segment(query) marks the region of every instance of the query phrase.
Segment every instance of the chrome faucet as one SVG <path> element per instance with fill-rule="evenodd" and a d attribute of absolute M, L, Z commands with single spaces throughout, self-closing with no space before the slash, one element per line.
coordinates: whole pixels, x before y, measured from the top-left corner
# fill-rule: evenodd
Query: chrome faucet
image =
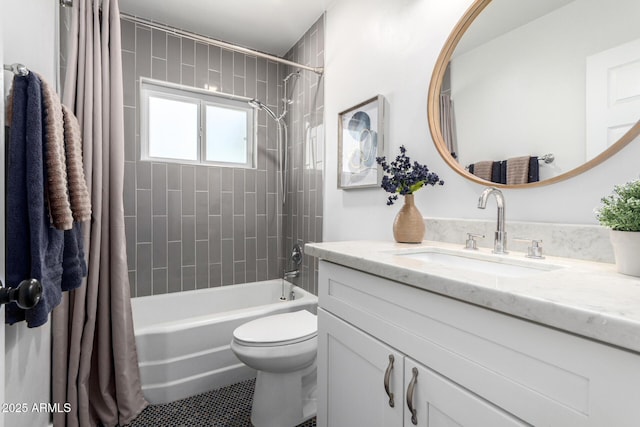
<path fill-rule="evenodd" d="M 302 262 L 303 253 L 300 244 L 295 244 L 292 249 L 289 259 L 289 264 L 293 264 L 294 268 L 290 270 L 285 270 L 283 274 L 283 286 L 281 299 L 286 301 L 285 294 L 285 283 L 289 283 L 286 281 L 300 276 L 300 266 Z M 289 295 L 289 300 L 295 300 L 294 284 L 289 282 L 290 286 Z"/>
<path fill-rule="evenodd" d="M 493 186 L 485 189 L 480 196 L 478 203 L 478 209 L 485 209 L 488 199 L 491 194 L 495 195 L 497 206 L 497 229 L 495 233 L 494 246 L 493 254 L 507 254 L 507 233 L 505 230 L 505 202 L 504 197 L 501 191 Z"/>
<path fill-rule="evenodd" d="M 284 279 L 288 279 L 295 278 L 299 276 L 299 269 L 293 269 L 295 270 L 285 271 L 284 274 Z"/>
<path fill-rule="evenodd" d="M 294 268 L 290 270 L 284 270 L 284 278 L 287 279 L 298 277 L 300 273 L 300 266 L 302 262 L 303 253 L 300 244 L 295 244 L 292 249 L 292 251 L 289 257 L 289 261 L 288 265 L 293 264 Z"/>

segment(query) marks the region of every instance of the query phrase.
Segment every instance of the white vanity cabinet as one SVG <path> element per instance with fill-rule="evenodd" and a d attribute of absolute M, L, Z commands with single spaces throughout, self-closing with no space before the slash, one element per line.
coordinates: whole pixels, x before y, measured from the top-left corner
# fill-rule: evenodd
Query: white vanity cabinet
<path fill-rule="evenodd" d="M 321 260 L 319 290 L 318 425 L 332 427 L 363 426 L 474 426 L 483 427 L 527 425 L 569 427 L 573 426 L 614 427 L 640 426 L 640 355 L 400 283 Z M 417 425 L 413 421 L 406 401 L 415 371 L 417 375 L 410 401 L 415 409 Z M 395 404 L 391 407 L 385 385 L 385 375 Z M 393 356 L 393 369 L 389 367 L 389 356 Z"/>
<path fill-rule="evenodd" d="M 404 398 L 411 400 L 414 412 L 409 412 L 408 403 L 405 403 L 405 413 L 404 426 L 408 427 L 416 425 L 426 427 L 480 426 L 503 427 L 515 427 L 528 425 L 444 377 L 409 358 L 405 358 L 405 382 L 407 393 Z M 412 394 L 411 391 L 411 383 L 415 379 Z"/>
<path fill-rule="evenodd" d="M 319 337 L 321 366 L 319 380 L 320 399 L 317 418 L 319 426 L 409 427 L 414 425 L 436 427 L 475 425 L 497 427 L 511 427 L 527 425 L 403 354 L 325 311 L 320 309 L 318 313 L 321 328 Z M 411 412 L 407 402 L 410 402 L 415 412 Z"/>
<path fill-rule="evenodd" d="M 318 361 L 322 360 L 322 375 L 318 377 L 319 389 L 324 397 L 318 400 L 318 425 L 331 426 L 354 426 L 383 427 L 402 426 L 403 414 L 403 378 L 404 356 L 396 350 L 386 345 L 321 309 L 318 311 L 319 333 L 319 346 L 322 350 L 318 357 Z M 384 385 L 386 373 L 388 378 L 389 390 L 390 396 L 386 393 Z"/>

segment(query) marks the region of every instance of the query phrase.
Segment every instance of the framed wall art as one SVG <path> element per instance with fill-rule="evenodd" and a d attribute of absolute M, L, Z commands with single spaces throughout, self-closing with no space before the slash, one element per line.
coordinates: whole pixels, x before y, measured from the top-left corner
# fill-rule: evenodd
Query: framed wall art
<path fill-rule="evenodd" d="M 380 182 L 380 170 L 375 157 L 383 155 L 384 143 L 384 98 L 379 95 L 340 113 L 339 112 L 338 128 L 338 188 L 345 189 L 365 188 L 378 186 Z"/>

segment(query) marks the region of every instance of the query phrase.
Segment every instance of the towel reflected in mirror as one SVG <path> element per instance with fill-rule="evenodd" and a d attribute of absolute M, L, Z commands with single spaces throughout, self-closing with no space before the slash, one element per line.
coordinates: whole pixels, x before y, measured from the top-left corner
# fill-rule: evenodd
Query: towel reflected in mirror
<path fill-rule="evenodd" d="M 537 156 L 518 156 L 506 160 L 492 161 L 481 161 L 470 164 L 467 168 L 469 172 L 481 179 L 499 184 L 514 185 L 530 183 L 539 181 L 539 164 Z"/>

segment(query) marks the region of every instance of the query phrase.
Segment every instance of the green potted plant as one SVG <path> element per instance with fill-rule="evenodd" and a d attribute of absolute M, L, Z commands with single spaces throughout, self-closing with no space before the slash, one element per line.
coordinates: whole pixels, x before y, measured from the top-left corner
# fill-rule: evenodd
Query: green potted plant
<path fill-rule="evenodd" d="M 406 154 L 407 149 L 400 145 L 400 153 L 394 161 L 388 162 L 386 157 L 377 157 L 376 161 L 381 167 L 384 173 L 381 183 L 381 187 L 391 194 L 387 199 L 387 205 L 393 205 L 399 194 L 404 196 L 404 205 L 398 213 L 394 221 L 393 228 L 394 239 L 400 243 L 421 243 L 424 237 L 425 231 L 424 219 L 415 205 L 413 193 L 427 185 L 435 186 L 444 184 L 437 174 L 429 171 L 428 167 L 415 161 L 412 163 L 410 158 Z"/>
<path fill-rule="evenodd" d="M 640 277 L 640 180 L 636 180 L 623 185 L 616 185 L 612 194 L 601 199 L 602 204 L 600 208 L 596 210 L 596 216 L 600 224 L 611 229 L 611 238 L 618 272 L 629 275 Z"/>

